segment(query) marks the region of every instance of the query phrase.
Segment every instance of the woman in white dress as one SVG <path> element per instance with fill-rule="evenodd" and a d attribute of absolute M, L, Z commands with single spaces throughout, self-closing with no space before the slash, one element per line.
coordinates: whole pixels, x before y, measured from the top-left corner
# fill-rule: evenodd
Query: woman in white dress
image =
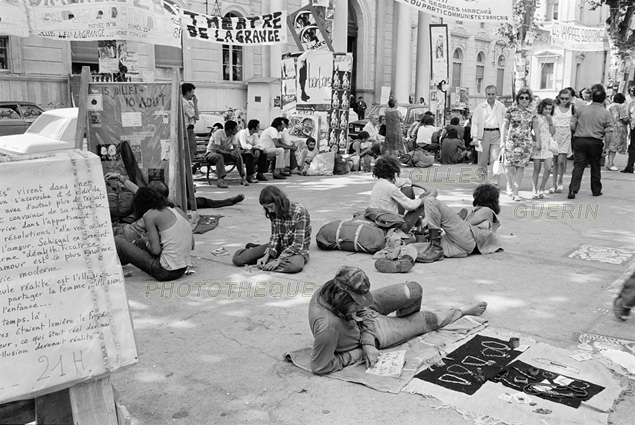
<path fill-rule="evenodd" d="M 572 117 L 575 113 L 575 106 L 573 103 L 573 95 L 569 89 L 562 89 L 555 101 L 554 113 L 552 118 L 555 129 L 554 139 L 558 145 L 558 151 L 553 158 L 553 187 L 549 189 L 549 193 L 561 193 L 563 190 L 563 179 L 567 164 L 567 159 L 572 153 L 572 148 L 571 143 L 572 135 L 570 123 Z"/>

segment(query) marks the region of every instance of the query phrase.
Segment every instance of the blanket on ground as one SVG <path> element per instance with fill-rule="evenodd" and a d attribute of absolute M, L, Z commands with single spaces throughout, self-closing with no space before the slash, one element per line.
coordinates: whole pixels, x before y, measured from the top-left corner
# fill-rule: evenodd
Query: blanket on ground
<path fill-rule="evenodd" d="M 219 220 L 224 216 L 220 215 L 201 215 L 193 231 L 194 234 L 203 234 L 214 229 L 219 225 Z"/>

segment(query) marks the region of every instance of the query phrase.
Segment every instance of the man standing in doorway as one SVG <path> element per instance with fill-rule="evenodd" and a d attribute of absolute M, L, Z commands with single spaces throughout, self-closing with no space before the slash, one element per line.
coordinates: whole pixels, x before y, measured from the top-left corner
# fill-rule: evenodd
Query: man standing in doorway
<path fill-rule="evenodd" d="M 367 108 L 367 106 L 362 96 L 359 96 L 358 98 L 356 111 L 358 115 L 358 119 L 363 120 L 365 117 L 365 111 Z"/>
<path fill-rule="evenodd" d="M 478 152 L 478 157 L 477 180 L 481 183 L 492 183 L 497 187 L 500 183 L 500 164 L 501 140 L 504 130 L 504 117 L 506 109 L 504 105 L 497 99 L 496 86 L 490 85 L 485 88 L 486 97 L 486 101 L 478 105 L 475 110 L 472 122 L 471 133 L 473 140 L 471 144 L 476 146 L 480 145 L 482 150 Z M 483 175 L 485 178 L 483 182 Z"/>
<path fill-rule="evenodd" d="M 197 151 L 194 128 L 196 122 L 199 118 L 198 101 L 194 93 L 195 87 L 192 83 L 184 83 L 182 86 L 182 96 L 183 108 L 185 116 L 185 123 L 187 131 L 188 144 L 190 152 L 190 158 L 193 160 L 197 153 Z"/>
<path fill-rule="evenodd" d="M 606 93 L 603 88 L 596 88 L 592 93 L 592 104 L 578 109 L 571 120 L 571 128 L 574 133 L 572 144 L 574 159 L 574 167 L 569 188 L 568 199 L 574 199 L 580 188 L 584 170 L 589 163 L 591 167 L 591 188 L 593 196 L 602 196 L 601 171 L 600 163 L 604 145 L 604 140 L 609 147 L 612 141 L 613 123 L 613 116 L 605 107 Z"/>

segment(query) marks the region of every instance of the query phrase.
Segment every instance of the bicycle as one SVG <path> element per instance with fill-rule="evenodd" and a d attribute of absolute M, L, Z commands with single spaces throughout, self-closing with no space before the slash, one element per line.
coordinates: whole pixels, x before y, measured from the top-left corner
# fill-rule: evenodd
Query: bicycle
<path fill-rule="evenodd" d="M 234 108 L 227 106 L 227 109 L 223 115 L 224 121 L 232 120 L 238 123 L 239 130 L 246 128 L 246 123 L 244 117 L 244 109 Z"/>

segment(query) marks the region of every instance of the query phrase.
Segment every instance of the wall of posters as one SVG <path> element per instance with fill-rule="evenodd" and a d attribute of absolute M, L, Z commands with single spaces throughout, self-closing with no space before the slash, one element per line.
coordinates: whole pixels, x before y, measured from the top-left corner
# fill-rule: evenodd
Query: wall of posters
<path fill-rule="evenodd" d="M 431 75 L 431 80 L 434 85 L 438 84 L 444 81 L 448 84 L 449 78 L 449 62 L 448 29 L 446 24 L 434 24 L 430 25 L 430 29 Z"/>
<path fill-rule="evenodd" d="M 99 74 L 110 73 L 138 74 L 139 72 L 137 49 L 137 43 L 124 40 L 98 40 Z"/>
<path fill-rule="evenodd" d="M 432 15 L 459 20 L 466 20 L 484 22 L 482 21 L 509 23 L 513 23 L 513 2 L 509 0 L 445 0 L 441 1 L 437 0 L 395 0 L 401 3 L 406 4 L 418 10 Z"/>
<path fill-rule="evenodd" d="M 331 51 L 333 50 L 330 38 L 324 26 L 324 23 L 317 10 L 312 5 L 307 5 L 288 16 L 289 27 L 298 47 L 301 51 L 318 50 L 324 50 Z"/>
<path fill-rule="evenodd" d="M 188 10 L 182 10 L 182 25 L 188 38 L 197 40 L 230 45 L 269 45 L 287 43 L 287 12 L 282 10 L 259 16 L 237 17 L 227 17 L 211 16 Z"/>
<path fill-rule="evenodd" d="M 553 45 L 570 50 L 581 51 L 601 51 L 605 50 L 604 41 L 607 35 L 605 26 L 599 27 L 588 27 L 567 23 L 561 22 L 553 20 L 551 30 L 551 39 Z"/>
<path fill-rule="evenodd" d="M 348 140 L 348 127 L 350 106 L 350 95 L 353 58 L 351 53 L 335 53 L 333 57 L 332 99 L 329 124 L 329 146 L 337 145 L 339 150 L 343 151 L 346 148 Z"/>

